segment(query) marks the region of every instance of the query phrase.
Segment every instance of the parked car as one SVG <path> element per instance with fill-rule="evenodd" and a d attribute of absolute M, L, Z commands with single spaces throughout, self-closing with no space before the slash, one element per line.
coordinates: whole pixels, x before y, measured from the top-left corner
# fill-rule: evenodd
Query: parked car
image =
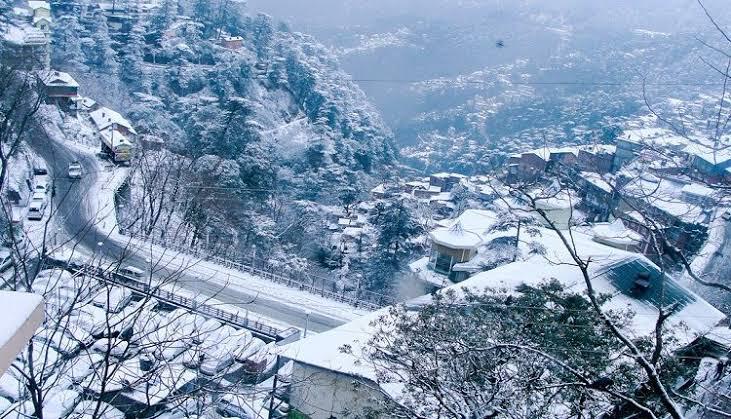
<path fill-rule="evenodd" d="M 259 416 L 248 402 L 245 396 L 234 394 L 225 394 L 218 400 L 217 407 L 218 412 L 227 417 L 236 417 L 244 419 L 253 419 L 259 417 Z"/>
<path fill-rule="evenodd" d="M 45 202 L 47 197 L 46 193 L 44 192 L 38 191 L 34 191 L 32 195 L 31 202 Z"/>
<path fill-rule="evenodd" d="M 51 183 L 50 178 L 49 180 L 46 176 L 36 179 L 35 185 L 34 192 L 39 192 L 48 193 L 52 186 Z"/>
<path fill-rule="evenodd" d="M 725 210 L 727 211 L 724 211 L 721 217 L 726 221 L 730 221 L 731 219 L 731 211 L 729 210 Z"/>
<path fill-rule="evenodd" d="M 43 217 L 45 212 L 46 206 L 45 202 L 32 201 L 29 207 L 27 215 L 28 220 L 41 220 Z"/>
<path fill-rule="evenodd" d="M 3 272 L 9 269 L 14 264 L 11 250 L 6 248 L 0 248 L 0 272 Z"/>
<path fill-rule="evenodd" d="M 34 176 L 46 176 L 49 174 L 46 166 L 44 162 L 39 160 L 38 160 L 33 163 L 33 167 L 32 171 Z"/>
<path fill-rule="evenodd" d="M 79 161 L 75 161 L 71 163 L 70 163 L 68 167 L 68 177 L 72 179 L 81 179 L 83 175 L 83 170 L 81 165 Z"/>

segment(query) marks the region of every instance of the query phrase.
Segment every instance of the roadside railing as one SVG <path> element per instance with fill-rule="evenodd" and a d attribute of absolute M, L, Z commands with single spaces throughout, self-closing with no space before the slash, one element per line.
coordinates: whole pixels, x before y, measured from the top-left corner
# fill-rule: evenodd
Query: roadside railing
<path fill-rule="evenodd" d="M 121 231 L 121 233 L 133 238 L 154 244 L 187 255 L 209 261 L 227 268 L 257 276 L 272 282 L 320 296 L 356 307 L 372 311 L 396 303 L 393 299 L 385 295 L 362 290 L 358 291 L 335 291 L 335 281 L 326 278 L 318 277 L 299 272 L 295 275 L 280 269 L 270 267 L 264 268 L 256 267 L 253 258 L 243 258 L 239 261 L 234 261 L 215 255 L 211 255 L 200 249 L 192 249 L 186 246 L 165 242 L 161 240 L 142 236 Z M 308 278 L 312 279 L 306 282 Z"/>
<path fill-rule="evenodd" d="M 223 310 L 161 288 L 123 275 L 105 270 L 99 267 L 66 262 L 53 259 L 49 259 L 49 263 L 68 270 L 74 274 L 91 275 L 109 284 L 123 287 L 143 295 L 154 298 L 165 303 L 189 310 L 207 317 L 215 319 L 233 326 L 249 330 L 254 334 L 269 341 L 276 341 L 288 336 L 293 330 L 283 330 L 249 318 L 248 313 L 243 317 L 238 314 Z"/>

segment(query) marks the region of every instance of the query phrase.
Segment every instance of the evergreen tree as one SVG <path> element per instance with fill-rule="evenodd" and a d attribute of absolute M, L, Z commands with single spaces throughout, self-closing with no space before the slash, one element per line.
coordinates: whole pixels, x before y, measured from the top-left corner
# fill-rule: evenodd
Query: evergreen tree
<path fill-rule="evenodd" d="M 272 18 L 268 14 L 259 13 L 254 19 L 252 25 L 252 36 L 256 53 L 259 60 L 262 60 L 268 57 L 274 35 L 274 31 Z"/>
<path fill-rule="evenodd" d="M 87 62 L 93 70 L 97 70 L 110 74 L 115 74 L 119 68 L 118 64 L 116 54 L 113 48 L 113 43 L 108 28 L 106 18 L 102 12 L 96 12 L 93 18 L 91 33 L 92 46 L 87 57 Z"/>
<path fill-rule="evenodd" d="M 416 223 L 411 209 L 404 199 L 397 199 L 393 201 L 382 201 L 377 204 L 371 217 L 370 221 L 376 228 L 378 232 L 378 241 L 379 247 L 384 254 L 385 258 L 390 258 L 397 260 L 408 248 L 409 239 L 418 235 L 421 231 L 421 227 Z"/>
<path fill-rule="evenodd" d="M 0 0 L 0 22 L 6 21 L 10 11 L 12 7 L 12 4 L 10 0 Z"/>
<path fill-rule="evenodd" d="M 210 18 L 212 14 L 211 2 L 208 0 L 195 0 L 193 4 L 192 16 L 196 22 L 202 23 L 206 24 L 210 22 Z"/>
<path fill-rule="evenodd" d="M 120 76 L 122 80 L 130 84 L 135 89 L 142 89 L 145 83 L 145 76 L 142 67 L 144 56 L 144 45 L 145 47 L 143 28 L 140 26 L 135 26 L 130 33 L 128 40 L 123 51 L 124 55 L 121 64 L 121 72 Z"/>
<path fill-rule="evenodd" d="M 82 27 L 79 22 L 77 17 L 72 15 L 63 15 L 57 19 L 52 35 L 52 59 L 53 67 L 68 72 L 83 72 L 88 71 L 88 67 L 84 64 L 86 59 L 81 49 L 81 40 L 79 35 L 82 31 Z"/>
<path fill-rule="evenodd" d="M 178 8 L 177 0 L 163 0 L 160 8 L 153 15 L 150 22 L 150 30 L 155 34 L 158 39 L 162 37 L 162 33 L 166 30 L 175 19 Z"/>

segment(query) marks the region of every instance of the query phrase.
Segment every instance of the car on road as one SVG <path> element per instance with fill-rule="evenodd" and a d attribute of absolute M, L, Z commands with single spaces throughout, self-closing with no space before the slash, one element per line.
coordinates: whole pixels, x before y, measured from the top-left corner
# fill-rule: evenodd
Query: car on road
<path fill-rule="evenodd" d="M 3 272 L 9 269 L 13 265 L 13 261 L 12 254 L 11 250 L 7 248 L 0 248 L 0 272 Z"/>
<path fill-rule="evenodd" d="M 128 266 L 120 268 L 116 273 L 122 276 L 128 278 L 137 279 L 141 278 L 146 275 L 143 270 L 133 266 Z"/>
<path fill-rule="evenodd" d="M 40 202 L 38 201 L 32 201 L 29 206 L 27 216 L 28 220 L 41 220 L 44 215 L 46 207 L 45 201 Z"/>
<path fill-rule="evenodd" d="M 721 216 L 725 221 L 731 221 L 731 210 L 725 210 Z"/>
<path fill-rule="evenodd" d="M 75 161 L 71 163 L 70 163 L 68 167 L 68 177 L 72 179 L 81 179 L 83 175 L 83 170 L 81 165 L 79 161 Z"/>

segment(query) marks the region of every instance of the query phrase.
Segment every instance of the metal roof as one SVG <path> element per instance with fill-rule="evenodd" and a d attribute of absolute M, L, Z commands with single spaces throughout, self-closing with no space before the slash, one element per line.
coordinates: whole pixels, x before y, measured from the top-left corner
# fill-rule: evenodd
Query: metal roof
<path fill-rule="evenodd" d="M 677 304 L 676 311 L 696 301 L 696 297 L 669 277 L 661 272 L 658 267 L 640 258 L 626 258 L 608 266 L 599 271 L 598 275 L 603 277 L 622 293 L 638 300 L 643 301 L 657 307 L 666 307 L 673 304 Z M 645 288 L 636 286 L 636 280 L 640 274 L 644 274 L 649 281 L 649 286 Z"/>

